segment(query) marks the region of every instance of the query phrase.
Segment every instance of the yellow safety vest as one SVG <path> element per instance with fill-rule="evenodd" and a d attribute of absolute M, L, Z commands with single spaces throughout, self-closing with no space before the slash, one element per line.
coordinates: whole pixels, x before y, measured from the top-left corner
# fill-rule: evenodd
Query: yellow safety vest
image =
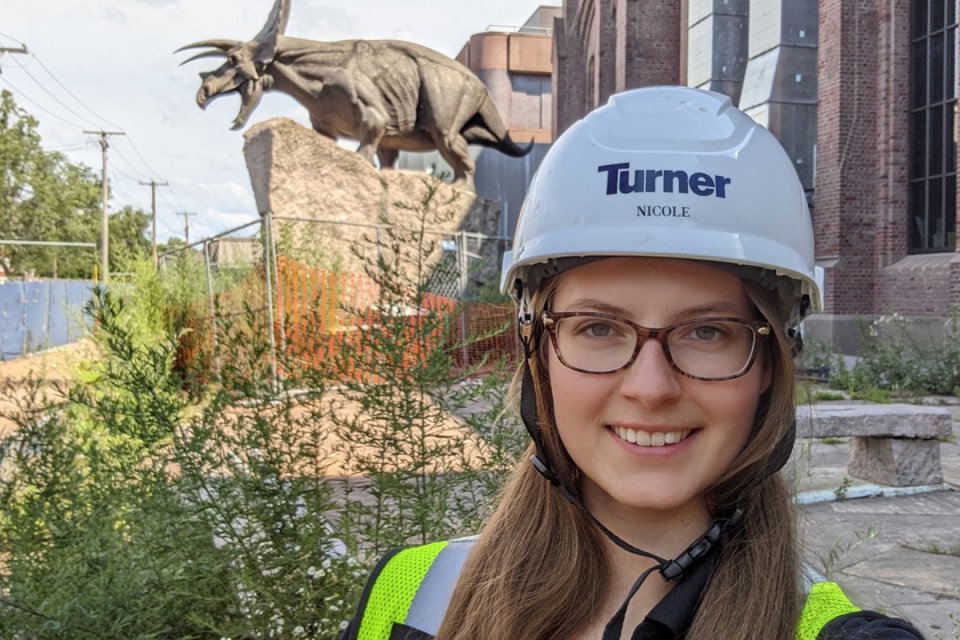
<path fill-rule="evenodd" d="M 357 640 L 389 640 L 394 625 L 405 625 L 432 635 L 436 634 L 448 605 L 457 579 L 475 538 L 466 538 L 403 549 L 390 558 L 375 578 L 362 611 Z M 796 640 L 816 640 L 823 627 L 837 617 L 858 611 L 835 582 L 823 581 L 813 583 L 810 587 L 795 635 Z"/>

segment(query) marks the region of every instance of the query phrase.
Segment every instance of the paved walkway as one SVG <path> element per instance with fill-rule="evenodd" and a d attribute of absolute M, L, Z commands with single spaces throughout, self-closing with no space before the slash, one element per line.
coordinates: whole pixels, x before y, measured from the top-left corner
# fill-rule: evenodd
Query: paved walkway
<path fill-rule="evenodd" d="M 951 407 L 954 414 L 954 441 L 940 445 L 946 485 L 940 490 L 907 495 L 892 495 L 875 497 L 848 497 L 872 491 L 871 485 L 846 477 L 847 443 L 843 441 L 827 444 L 822 441 L 799 441 L 796 454 L 800 461 L 793 472 L 799 490 L 805 495 L 828 496 L 830 501 L 805 505 L 802 509 L 801 532 L 807 562 L 816 570 L 840 583 L 851 597 L 862 607 L 906 618 L 915 624 L 930 640 L 960 640 L 960 443 L 960 407 Z M 836 500 L 834 490 L 848 498 Z"/>

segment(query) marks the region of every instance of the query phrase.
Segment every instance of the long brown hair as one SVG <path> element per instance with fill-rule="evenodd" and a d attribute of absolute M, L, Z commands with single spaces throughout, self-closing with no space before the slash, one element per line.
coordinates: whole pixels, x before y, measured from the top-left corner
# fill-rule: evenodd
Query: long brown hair
<path fill-rule="evenodd" d="M 569 637 L 593 621 L 608 595 L 608 564 L 600 534 L 587 518 L 565 499 L 525 459 L 516 467 L 502 494 L 498 508 L 484 528 L 462 572 L 436 639 L 441 640 L 554 640 Z M 800 609 L 798 554 L 790 495 L 780 473 L 770 473 L 768 462 L 778 442 L 792 432 L 794 379 L 791 352 L 782 328 L 786 316 L 772 293 L 749 281 L 742 280 L 749 300 L 774 329 L 773 341 L 765 353 L 772 383 L 759 402 L 752 437 L 725 473 L 707 493 L 707 503 L 714 517 L 730 514 L 736 507 L 745 510 L 741 524 L 722 546 L 720 559 L 686 637 L 690 640 L 751 640 L 760 636 L 773 640 L 792 640 Z M 536 391 L 539 425 L 556 472 L 565 486 L 576 492 L 578 471 L 564 450 L 554 425 L 549 380 L 544 357 L 546 340 L 541 340 L 540 348 L 530 362 Z M 555 281 L 535 294 L 533 304 L 537 313 L 545 307 L 555 288 Z M 519 372 L 511 389 L 515 398 L 519 396 Z"/>

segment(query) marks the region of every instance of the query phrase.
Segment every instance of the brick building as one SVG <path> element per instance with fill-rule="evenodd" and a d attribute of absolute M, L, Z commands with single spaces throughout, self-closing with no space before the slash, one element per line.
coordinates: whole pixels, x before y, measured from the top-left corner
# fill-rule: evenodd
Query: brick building
<path fill-rule="evenodd" d="M 807 323 L 816 336 L 848 351 L 856 341 L 855 319 L 894 312 L 934 322 L 960 303 L 960 257 L 956 246 L 957 152 L 955 123 L 957 0 L 685 0 L 681 2 L 628 0 L 566 0 L 554 31 L 554 130 L 556 134 L 621 89 L 663 83 L 683 83 L 727 93 L 735 103 L 776 134 L 786 148 L 809 195 L 817 243 L 817 261 L 826 271 L 825 311 Z"/>
<path fill-rule="evenodd" d="M 554 32 L 553 80 L 554 94 L 553 130 L 556 135 L 594 108 L 605 103 L 611 94 L 630 88 L 658 84 L 677 84 L 680 80 L 685 47 L 681 46 L 684 35 L 679 27 L 685 3 L 666 0 L 563 0 L 562 16 L 557 20 Z"/>

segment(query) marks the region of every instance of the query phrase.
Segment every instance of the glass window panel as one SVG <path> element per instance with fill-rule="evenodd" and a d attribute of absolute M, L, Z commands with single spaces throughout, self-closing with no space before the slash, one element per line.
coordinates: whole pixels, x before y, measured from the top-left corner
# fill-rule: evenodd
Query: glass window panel
<path fill-rule="evenodd" d="M 928 183 L 927 212 L 928 221 L 932 218 L 939 218 L 943 216 L 943 178 L 931 178 Z M 929 223 L 928 228 L 933 228 L 933 224 Z"/>
<path fill-rule="evenodd" d="M 941 248 L 945 243 L 945 239 L 943 236 L 943 224 L 944 220 L 943 209 L 943 188 L 942 179 L 938 178 L 930 180 L 929 187 L 929 191 L 927 219 L 926 242 L 924 248 L 929 249 L 934 249 Z"/>
<path fill-rule="evenodd" d="M 921 181 L 912 183 L 911 190 L 911 203 L 908 246 L 914 250 L 924 248 L 925 244 L 926 222 L 925 181 Z"/>
<path fill-rule="evenodd" d="M 945 65 L 946 69 L 945 76 L 945 96 L 948 100 L 955 97 L 955 88 L 956 82 L 954 73 L 955 65 L 955 45 L 956 29 L 954 28 L 947 32 L 946 42 Z"/>
<path fill-rule="evenodd" d="M 929 109 L 928 158 L 928 175 L 932 176 L 941 174 L 943 170 L 944 132 L 943 129 L 943 106 L 936 106 Z"/>
<path fill-rule="evenodd" d="M 911 178 L 921 178 L 926 176 L 926 159 L 927 139 L 925 122 L 927 113 L 925 109 L 911 113 L 911 141 L 910 172 Z"/>
<path fill-rule="evenodd" d="M 946 106 L 944 111 L 945 119 L 944 128 L 945 126 L 945 138 L 944 136 L 945 147 L 944 151 L 945 157 L 945 166 L 944 173 L 956 173 L 956 132 L 954 126 L 954 105 L 951 103 Z"/>
<path fill-rule="evenodd" d="M 944 28 L 945 24 L 945 0 L 930 0 L 929 18 L 930 22 L 929 30 L 932 32 Z M 924 0 L 920 0 L 921 5 Z"/>
<path fill-rule="evenodd" d="M 929 64 L 930 62 L 929 83 L 929 97 L 930 103 L 943 101 L 944 91 L 944 33 L 938 33 L 931 36 L 930 41 Z"/>
<path fill-rule="evenodd" d="M 918 38 L 927 33 L 927 17 L 928 5 L 927 0 L 912 0 L 913 10 L 911 21 L 911 29 L 913 38 Z"/>
<path fill-rule="evenodd" d="M 916 42 L 912 45 L 911 68 L 911 106 L 914 108 L 927 105 L 927 96 L 926 92 L 927 80 L 927 49 L 928 43 L 927 38 Z"/>
<path fill-rule="evenodd" d="M 952 1 L 947 2 L 947 26 L 953 25 L 956 21 L 956 5 L 954 0 L 950 0 Z"/>
<path fill-rule="evenodd" d="M 945 214 L 944 218 L 945 222 L 945 240 L 943 248 L 953 251 L 956 247 L 956 176 L 950 176 L 945 183 L 945 198 L 944 209 Z"/>

